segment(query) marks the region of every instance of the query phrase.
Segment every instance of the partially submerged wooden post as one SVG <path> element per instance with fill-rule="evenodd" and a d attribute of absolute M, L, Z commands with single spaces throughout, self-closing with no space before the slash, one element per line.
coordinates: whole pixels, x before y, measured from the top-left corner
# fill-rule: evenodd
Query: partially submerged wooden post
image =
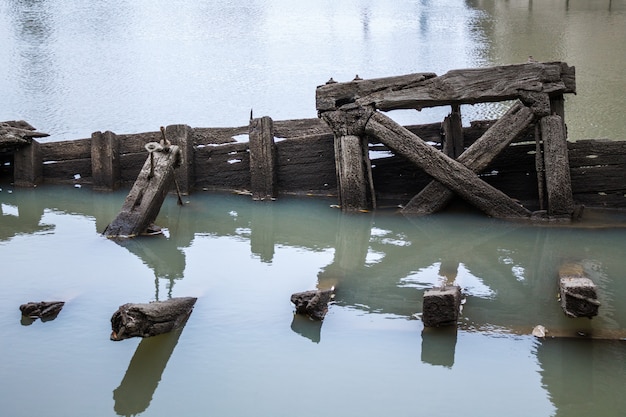
<path fill-rule="evenodd" d="M 43 181 L 43 162 L 40 145 L 34 138 L 47 137 L 48 133 L 37 132 L 35 128 L 23 120 L 11 121 L 0 122 L 0 151 L 6 151 L 13 152 L 13 181 L 15 186 L 30 187 L 35 186 Z"/>
<path fill-rule="evenodd" d="M 174 169 L 180 165 L 180 152 L 178 146 L 166 144 L 161 145 L 155 142 L 146 145 L 149 152 L 149 156 L 124 202 L 120 212 L 114 220 L 108 225 L 103 234 L 109 238 L 132 237 L 145 233 L 156 218 L 166 196 L 172 187 L 174 180 Z"/>
<path fill-rule="evenodd" d="M 586 317 L 591 318 L 597 315 L 600 304 L 597 298 L 597 289 L 592 280 L 585 275 L 583 267 L 578 263 L 565 263 L 559 270 L 559 294 L 561 306 L 565 314 L 570 317 Z"/>
<path fill-rule="evenodd" d="M 324 290 L 313 290 L 292 294 L 291 298 L 291 302 L 295 305 L 297 314 L 305 315 L 314 320 L 323 320 L 328 310 L 328 306 L 334 295 L 334 288 Z"/>
<path fill-rule="evenodd" d="M 128 303 L 120 306 L 116 312 L 112 315 L 111 320 L 112 332 L 110 336 L 111 340 L 117 341 L 133 337 L 148 337 L 172 331 L 184 325 L 192 311 L 197 298 L 193 297 L 181 297 L 170 299 L 166 301 L 156 301 L 149 303 Z"/>
<path fill-rule="evenodd" d="M 91 138 L 91 157 L 92 183 L 94 190 L 99 190 L 106 191 L 113 190 L 119 187 L 121 181 L 120 168 L 120 164 L 119 141 L 117 135 L 110 131 L 102 132 L 93 132 Z"/>
<path fill-rule="evenodd" d="M 193 187 L 194 170 L 193 157 L 193 135 L 191 127 L 187 125 L 180 124 L 176 125 L 168 125 L 163 133 L 171 143 L 179 148 L 180 154 L 180 163 L 174 173 L 177 186 L 177 191 L 184 195 L 189 195 Z"/>
<path fill-rule="evenodd" d="M 459 286 L 452 285 L 426 290 L 423 297 L 422 320 L 425 327 L 435 327 L 456 325 L 460 311 L 461 299 L 461 291 Z"/>
<path fill-rule="evenodd" d="M 570 216 L 574 211 L 574 205 L 569 168 L 569 161 L 567 151 L 567 142 L 565 132 L 565 127 L 562 118 L 557 115 L 547 116 L 542 118 L 540 123 L 541 131 L 541 136 L 544 147 L 544 164 L 545 168 L 548 210 L 548 215 L 565 215 Z"/>
<path fill-rule="evenodd" d="M 273 122 L 271 118 L 266 116 L 261 118 L 255 118 L 250 121 L 249 134 L 250 165 L 251 187 L 252 196 L 254 200 L 273 200 L 276 196 L 276 153 L 274 139 Z"/>

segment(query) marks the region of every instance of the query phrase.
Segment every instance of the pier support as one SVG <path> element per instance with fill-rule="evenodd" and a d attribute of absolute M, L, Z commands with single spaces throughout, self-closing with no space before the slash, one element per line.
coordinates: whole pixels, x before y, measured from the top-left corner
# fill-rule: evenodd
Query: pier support
<path fill-rule="evenodd" d="M 43 161 L 39 142 L 33 139 L 30 144 L 15 151 L 14 156 L 14 185 L 20 187 L 32 187 L 37 185 L 43 181 Z"/>
<path fill-rule="evenodd" d="M 178 146 L 180 153 L 180 164 L 174 174 L 180 193 L 184 195 L 189 195 L 194 185 L 194 174 L 193 133 L 191 126 L 180 124 L 167 126 L 165 132 L 167 139 L 174 145 Z"/>
<path fill-rule="evenodd" d="M 98 131 L 93 133 L 91 137 L 91 159 L 92 181 L 94 190 L 101 191 L 110 191 L 118 188 L 121 182 L 121 177 L 119 147 L 119 141 L 117 135 L 110 131 L 102 132 Z"/>
<path fill-rule="evenodd" d="M 455 325 L 458 319 L 461 301 L 461 292 L 460 287 L 453 285 L 439 288 L 433 288 L 424 292 L 422 314 L 422 320 L 425 327 L 437 327 L 442 326 Z"/>
<path fill-rule="evenodd" d="M 273 122 L 270 117 L 266 116 L 261 118 L 255 118 L 250 121 L 249 132 L 250 166 L 250 175 L 252 198 L 255 200 L 270 200 L 276 198 L 276 155 L 273 126 Z"/>
<path fill-rule="evenodd" d="M 549 216 L 560 215 L 571 215 L 574 211 L 574 204 L 569 167 L 569 161 L 567 147 L 567 143 L 563 119 L 557 115 L 543 117 L 540 122 L 541 136 L 543 141 L 544 149 L 544 160 L 546 180 L 548 211 Z"/>

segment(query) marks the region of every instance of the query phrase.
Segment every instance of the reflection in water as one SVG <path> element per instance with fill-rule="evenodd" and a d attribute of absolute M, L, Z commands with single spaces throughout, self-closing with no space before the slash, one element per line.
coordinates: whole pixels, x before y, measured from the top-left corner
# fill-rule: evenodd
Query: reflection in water
<path fill-rule="evenodd" d="M 422 362 L 437 366 L 441 366 L 449 368 L 453 368 L 454 362 L 458 331 L 455 326 L 451 326 L 440 328 L 425 328 L 422 333 L 421 358 Z"/>
<path fill-rule="evenodd" d="M 113 392 L 113 398 L 115 402 L 114 409 L 119 416 L 133 416 L 144 412 L 149 406 L 163 373 L 183 330 L 184 326 L 169 333 L 142 339 L 137 348 L 130 362 L 124 377 L 119 385 Z"/>
<path fill-rule="evenodd" d="M 313 320 L 303 315 L 299 314 L 294 314 L 293 319 L 291 325 L 291 329 L 296 333 L 304 337 L 309 339 L 315 343 L 319 343 L 321 339 L 321 329 L 323 321 Z"/>

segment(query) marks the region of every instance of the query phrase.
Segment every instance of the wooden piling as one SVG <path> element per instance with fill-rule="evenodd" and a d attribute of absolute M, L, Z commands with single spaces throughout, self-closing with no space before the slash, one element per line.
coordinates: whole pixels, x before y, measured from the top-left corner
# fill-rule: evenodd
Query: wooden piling
<path fill-rule="evenodd" d="M 547 194 L 548 214 L 552 216 L 557 215 L 571 215 L 574 211 L 574 203 L 572 191 L 565 127 L 562 118 L 557 115 L 543 117 L 540 122 L 541 132 L 544 148 L 544 153 L 545 175 Z"/>
<path fill-rule="evenodd" d="M 32 187 L 37 185 L 43 181 L 43 164 L 42 155 L 39 142 L 33 140 L 29 145 L 17 149 L 14 154 L 14 185 L 20 187 Z"/>
<path fill-rule="evenodd" d="M 591 318 L 597 315 L 600 304 L 597 297 L 597 289 L 592 280 L 585 275 L 583 266 L 578 263 L 566 263 L 559 268 L 559 293 L 561 306 L 565 314 L 570 317 L 586 317 Z"/>
<path fill-rule="evenodd" d="M 132 237 L 145 233 L 158 214 L 165 198 L 172 187 L 174 179 L 174 169 L 180 164 L 180 152 L 178 146 L 172 145 L 162 150 L 153 150 L 146 160 L 141 171 L 123 204 L 121 211 L 113 221 L 108 225 L 103 234 L 109 238 Z"/>
<path fill-rule="evenodd" d="M 454 159 L 456 159 L 463 153 L 464 147 L 463 133 L 460 109 L 460 105 L 452 105 L 452 111 L 444 120 L 442 124 L 443 138 L 443 142 L 442 151 L 448 156 Z"/>
<path fill-rule="evenodd" d="M 453 325 L 457 323 L 460 309 L 461 299 L 461 295 L 460 286 L 452 285 L 439 288 L 435 288 L 425 291 L 423 297 L 422 320 L 425 327 L 435 327 Z"/>
<path fill-rule="evenodd" d="M 352 212 L 371 209 L 368 198 L 369 183 L 368 168 L 368 160 L 363 157 L 367 147 L 367 143 L 361 137 L 353 135 L 344 135 L 335 139 L 336 143 L 336 151 L 335 155 L 338 180 L 338 189 L 339 201 L 342 211 L 347 212 Z"/>
<path fill-rule="evenodd" d="M 253 200 L 270 200 L 276 198 L 276 151 L 274 139 L 273 122 L 270 117 L 266 116 L 261 118 L 255 118 L 250 121 L 249 130 L 250 169 L 251 189 Z"/>
<path fill-rule="evenodd" d="M 193 131 L 190 126 L 183 124 L 168 125 L 165 130 L 166 138 L 174 145 L 178 146 L 181 160 L 180 165 L 175 171 L 175 180 L 178 185 L 178 189 L 182 195 L 190 195 L 194 185 L 194 150 Z"/>
<path fill-rule="evenodd" d="M 110 131 L 102 132 L 98 131 L 91 134 L 91 160 L 92 182 L 94 190 L 103 191 L 108 191 L 113 190 L 119 187 L 121 182 L 120 156 L 119 153 L 119 141 L 117 135 Z"/>

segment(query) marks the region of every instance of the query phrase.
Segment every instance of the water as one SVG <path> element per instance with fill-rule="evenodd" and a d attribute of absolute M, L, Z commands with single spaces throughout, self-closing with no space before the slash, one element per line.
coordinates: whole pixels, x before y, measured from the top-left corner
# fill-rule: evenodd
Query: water
<path fill-rule="evenodd" d="M 336 201 L 281 198 L 271 204 L 255 203 L 243 196 L 194 193 L 181 209 L 173 196 L 167 199 L 157 220 L 166 235 L 119 244 L 99 235 L 117 213 L 128 190 L 98 194 L 86 188 L 40 186 L 35 189 L 15 189 L 0 178 L 0 278 L 5 289 L 0 294 L 0 402 L 3 416 L 98 416 L 131 415 L 159 416 L 354 415 L 586 416 L 619 414 L 626 406 L 622 392 L 626 377 L 626 341 L 561 338 L 538 340 L 528 334 L 539 323 L 553 335 L 564 336 L 581 332 L 599 337 L 622 338 L 626 329 L 625 228 L 601 227 L 594 217 L 585 228 L 539 227 L 508 223 L 471 215 L 446 214 L 411 220 L 387 212 L 349 216 L 329 207 Z M 626 5 L 623 1 L 422 1 L 214 2 L 109 0 L 101 2 L 0 0 L 0 92 L 0 120 L 25 119 L 56 140 L 88 137 L 93 131 L 140 132 L 175 122 L 205 127 L 247 125 L 250 110 L 277 119 L 315 117 L 314 89 L 332 76 L 340 81 L 426 71 L 442 74 L 450 69 L 524 62 L 530 54 L 539 60 L 563 60 L 577 67 L 578 97 L 567 97 L 566 108 L 570 138 L 626 138 L 626 128 L 617 109 L 624 108 L 624 84 Z M 194 311 L 183 331 L 144 340 L 109 341 L 111 315 L 122 303 L 169 299 L 178 296 L 198 296 Z M 556 299 L 555 275 L 559 265 L 570 260 L 581 262 L 600 290 L 600 315 L 592 320 L 565 318 Z M 454 280 L 465 289 L 466 301 L 457 331 L 425 332 L 420 317 L 423 290 Z M 322 325 L 292 316 L 291 293 L 336 285 L 337 296 Z M 22 323 L 18 306 L 24 302 L 61 299 L 68 303 L 55 321 Z M 447 108 L 393 116 L 408 123 L 440 121 Z M 464 118 L 493 117 L 501 110 L 497 105 L 463 107 Z M 626 224 L 622 215 L 614 215 L 616 224 Z"/>

